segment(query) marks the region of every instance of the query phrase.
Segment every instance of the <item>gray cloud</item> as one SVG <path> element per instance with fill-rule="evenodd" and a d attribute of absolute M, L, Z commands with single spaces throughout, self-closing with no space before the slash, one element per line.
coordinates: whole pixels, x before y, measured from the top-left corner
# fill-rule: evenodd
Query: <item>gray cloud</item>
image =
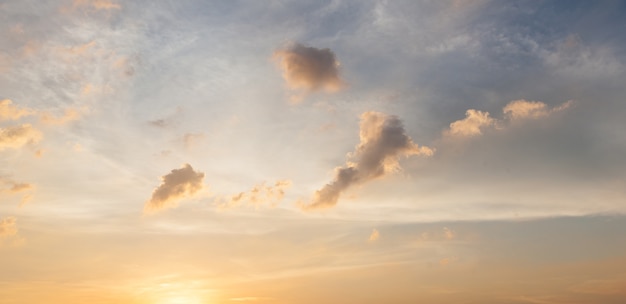
<path fill-rule="evenodd" d="M 144 211 L 151 212 L 162 210 L 162 209 L 175 207 L 180 199 L 193 195 L 203 188 L 203 183 L 204 173 L 194 171 L 194 170 L 189 164 L 185 164 L 181 169 L 173 169 L 170 173 L 165 175 L 161 178 L 162 182 L 153 192 L 150 200 L 145 205 Z"/>
<path fill-rule="evenodd" d="M 343 82 L 339 76 L 339 63 L 336 58 L 334 53 L 328 48 L 322 49 L 307 46 L 297 43 L 289 47 L 276 51 L 274 55 L 278 60 L 283 71 L 283 75 L 289 87 L 293 89 L 303 89 L 307 91 L 314 91 L 318 90 L 335 91 L 341 88 Z"/>
<path fill-rule="evenodd" d="M 336 205 L 341 194 L 353 185 L 363 183 L 386 175 L 399 169 L 398 159 L 403 156 L 420 155 L 431 156 L 434 150 L 424 146 L 420 147 L 411 140 L 406 133 L 400 119 L 395 116 L 371 111 L 361 114 L 360 133 L 360 142 L 357 146 L 355 152 L 349 154 L 350 160 L 342 167 L 336 168 L 334 180 L 317 191 L 311 203 L 301 207 L 306 210 L 326 208 Z"/>

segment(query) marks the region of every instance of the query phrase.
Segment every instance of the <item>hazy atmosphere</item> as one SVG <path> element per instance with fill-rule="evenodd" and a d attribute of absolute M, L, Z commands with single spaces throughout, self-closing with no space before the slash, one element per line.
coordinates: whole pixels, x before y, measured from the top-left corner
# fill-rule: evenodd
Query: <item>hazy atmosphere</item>
<path fill-rule="evenodd" d="M 547 304 L 626 303 L 626 1 L 355 0 L 337 1 L 246 1 L 0 0 L 0 303 L 248 304 L 415 304 Z"/>

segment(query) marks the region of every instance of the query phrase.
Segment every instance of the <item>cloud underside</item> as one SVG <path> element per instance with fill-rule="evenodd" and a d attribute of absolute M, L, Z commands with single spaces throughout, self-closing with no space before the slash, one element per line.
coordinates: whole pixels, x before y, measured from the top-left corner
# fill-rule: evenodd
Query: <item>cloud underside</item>
<path fill-rule="evenodd" d="M 288 86 L 292 89 L 301 89 L 307 91 L 312 91 L 323 90 L 332 92 L 340 89 L 343 83 L 339 76 L 339 63 L 336 58 L 334 53 L 329 49 L 321 49 L 306 46 L 297 43 L 289 47 L 277 51 L 273 54 L 279 61 L 280 66 L 283 72 L 283 76 Z"/>
<path fill-rule="evenodd" d="M 490 113 L 472 109 L 467 110 L 465 118 L 454 122 L 449 125 L 449 129 L 444 131 L 444 135 L 455 137 L 466 137 L 480 135 L 486 130 L 493 129 L 500 129 L 518 121 L 543 118 L 571 107 L 573 101 L 568 101 L 558 106 L 551 108 L 544 103 L 539 101 L 528 101 L 523 99 L 512 101 L 505 106 L 502 111 L 504 116 L 503 119 L 496 119 L 491 117 Z"/>
<path fill-rule="evenodd" d="M 360 130 L 360 142 L 353 153 L 349 154 L 350 160 L 343 166 L 335 169 L 335 176 L 333 180 L 316 192 L 311 204 L 301 206 L 305 210 L 328 208 L 336 205 L 342 193 L 354 185 L 361 184 L 374 179 L 382 177 L 400 168 L 398 162 L 399 158 L 414 155 L 422 155 L 429 156 L 433 154 L 433 150 L 424 146 L 420 147 L 416 144 L 406 135 L 404 127 L 399 117 L 376 112 L 367 112 L 361 115 Z"/>
<path fill-rule="evenodd" d="M 192 196 L 203 188 L 204 173 L 194 171 L 194 170 L 189 164 L 185 164 L 181 169 L 173 169 L 170 173 L 163 176 L 161 185 L 160 185 L 153 191 L 151 199 L 145 204 L 144 211 L 147 212 L 155 212 L 163 209 L 176 207 L 181 199 Z"/>

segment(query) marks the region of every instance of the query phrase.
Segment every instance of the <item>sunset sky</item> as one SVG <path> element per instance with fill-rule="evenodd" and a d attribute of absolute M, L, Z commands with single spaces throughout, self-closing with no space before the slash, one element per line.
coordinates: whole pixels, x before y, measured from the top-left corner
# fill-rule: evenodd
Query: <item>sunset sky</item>
<path fill-rule="evenodd" d="M 353 0 L 339 1 L 244 1 L 0 0 L 0 303 L 244 304 L 449 304 L 547 304 L 626 303 L 626 1 Z"/>

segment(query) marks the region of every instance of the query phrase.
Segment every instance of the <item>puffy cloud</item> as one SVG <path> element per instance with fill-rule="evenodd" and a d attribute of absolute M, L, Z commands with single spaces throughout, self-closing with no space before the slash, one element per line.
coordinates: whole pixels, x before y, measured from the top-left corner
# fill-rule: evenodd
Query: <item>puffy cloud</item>
<path fill-rule="evenodd" d="M 256 185 L 248 191 L 239 193 L 218 203 L 218 208 L 222 209 L 226 209 L 244 206 L 253 206 L 256 208 L 266 205 L 273 207 L 277 205 L 284 198 L 285 190 L 291 186 L 291 181 L 287 180 L 280 180 L 271 185 L 266 185 L 263 183 Z"/>
<path fill-rule="evenodd" d="M 18 106 L 13 105 L 12 101 L 8 99 L 0 100 L 0 121 L 7 120 L 16 120 L 22 117 L 32 115 L 33 111 L 29 109 L 22 108 L 16 107 Z"/>
<path fill-rule="evenodd" d="M 162 209 L 175 207 L 180 199 L 191 196 L 203 188 L 203 183 L 204 173 L 194 171 L 194 170 L 189 164 L 185 164 L 181 169 L 173 169 L 170 173 L 165 175 L 161 178 L 162 182 L 153 192 L 150 200 L 146 202 L 144 210 L 150 212 L 158 211 Z"/>
<path fill-rule="evenodd" d="M 289 87 L 293 89 L 303 89 L 309 91 L 323 90 L 334 91 L 340 89 L 343 83 L 339 76 L 339 63 L 336 59 L 335 55 L 329 48 L 321 49 L 306 46 L 297 43 L 289 47 L 276 51 L 274 55 L 278 60 L 283 71 L 283 75 Z"/>
<path fill-rule="evenodd" d="M 24 125 L 15 126 L 4 128 L 0 128 L 0 151 L 9 148 L 19 148 L 25 145 L 35 143 L 41 140 L 42 136 L 41 132 L 33 127 L 29 124 L 22 124 Z"/>
<path fill-rule="evenodd" d="M 306 210 L 332 207 L 336 205 L 341 193 L 353 185 L 363 183 L 386 175 L 399 169 L 398 159 L 403 156 L 419 155 L 432 156 L 433 150 L 427 147 L 417 145 L 406 134 L 401 120 L 396 116 L 375 112 L 367 112 L 361 115 L 360 132 L 360 142 L 357 146 L 355 152 L 348 155 L 353 161 L 349 161 L 342 167 L 336 168 L 334 180 L 316 192 L 312 203 L 301 207 Z"/>
<path fill-rule="evenodd" d="M 380 234 L 378 230 L 377 229 L 373 229 L 369 237 L 368 241 L 372 242 L 376 241 L 380 238 Z"/>
<path fill-rule="evenodd" d="M 456 121 L 450 124 L 450 128 L 446 132 L 447 135 L 458 136 L 471 136 L 478 135 L 482 134 L 482 130 L 485 128 L 490 127 L 495 125 L 495 120 L 491 118 L 489 113 L 476 110 L 472 109 L 466 110 L 466 116 L 464 119 Z"/>
<path fill-rule="evenodd" d="M 496 119 L 491 117 L 490 113 L 472 109 L 466 110 L 466 118 L 451 123 L 449 129 L 444 131 L 444 135 L 462 137 L 469 137 L 483 134 L 484 130 L 492 128 L 503 128 L 515 121 L 519 121 L 529 119 L 536 119 L 548 117 L 552 114 L 566 109 L 572 106 L 573 101 L 567 101 L 558 106 L 551 108 L 544 103 L 539 101 L 529 101 L 522 99 L 509 102 L 503 109 L 504 119 Z"/>

